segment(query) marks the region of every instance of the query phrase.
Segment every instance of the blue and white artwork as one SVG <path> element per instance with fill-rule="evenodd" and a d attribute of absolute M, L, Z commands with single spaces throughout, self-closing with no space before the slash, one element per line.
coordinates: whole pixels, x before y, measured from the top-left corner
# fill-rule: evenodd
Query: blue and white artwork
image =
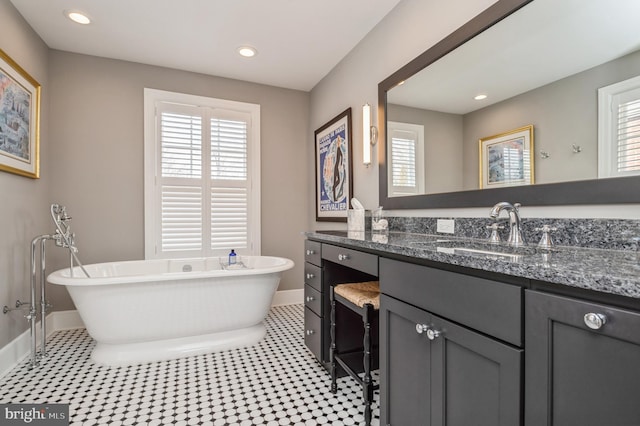
<path fill-rule="evenodd" d="M 32 101 L 30 92 L 17 83 L 5 70 L 0 68 L 0 154 L 7 156 L 29 164 L 31 159 L 30 130 Z"/>
<path fill-rule="evenodd" d="M 350 109 L 349 109 L 316 132 L 316 202 L 317 210 L 316 215 L 318 220 L 338 221 L 346 220 L 352 188 L 351 179 L 350 119 Z"/>

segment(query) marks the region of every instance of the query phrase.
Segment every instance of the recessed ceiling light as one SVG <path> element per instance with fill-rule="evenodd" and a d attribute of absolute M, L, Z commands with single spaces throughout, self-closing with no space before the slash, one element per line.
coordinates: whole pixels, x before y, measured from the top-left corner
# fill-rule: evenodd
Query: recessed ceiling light
<path fill-rule="evenodd" d="M 475 100 L 483 100 L 487 98 L 487 95 L 485 94 L 479 94 L 474 97 Z"/>
<path fill-rule="evenodd" d="M 81 12 L 77 11 L 70 11 L 68 10 L 64 12 L 65 16 L 66 16 L 73 21 L 79 24 L 86 25 L 91 23 L 91 19 L 85 14 Z"/>
<path fill-rule="evenodd" d="M 244 57 L 252 57 L 256 55 L 258 51 L 254 48 L 250 46 L 242 46 L 237 49 L 237 50 L 240 55 Z"/>

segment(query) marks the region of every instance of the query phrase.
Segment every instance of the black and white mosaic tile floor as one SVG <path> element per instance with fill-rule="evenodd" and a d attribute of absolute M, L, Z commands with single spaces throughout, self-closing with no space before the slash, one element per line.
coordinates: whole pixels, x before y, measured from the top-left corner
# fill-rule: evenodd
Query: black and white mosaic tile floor
<path fill-rule="evenodd" d="M 334 395 L 329 392 L 329 376 L 305 347 L 303 339 L 303 305 L 273 307 L 266 320 L 267 337 L 257 345 L 251 347 L 169 361 L 126 367 L 106 367 L 93 364 L 89 358 L 94 343 L 84 329 L 61 331 L 51 335 L 48 346 L 49 357 L 41 367 L 30 371 L 27 360 L 0 380 L 0 403 L 70 403 L 70 424 L 75 425 L 268 425 L 357 425 L 363 423 L 361 396 L 361 388 L 349 377 L 339 379 L 339 393 Z M 378 425 L 378 395 L 376 391 L 373 424 Z"/>

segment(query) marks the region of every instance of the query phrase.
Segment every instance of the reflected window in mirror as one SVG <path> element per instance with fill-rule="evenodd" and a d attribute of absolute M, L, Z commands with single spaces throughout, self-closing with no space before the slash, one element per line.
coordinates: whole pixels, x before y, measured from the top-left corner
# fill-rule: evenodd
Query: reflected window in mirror
<path fill-rule="evenodd" d="M 403 196 L 420 194 L 424 194 L 424 126 L 420 125 L 390 121 L 388 124 L 388 139 L 387 143 L 391 153 L 389 166 L 391 171 L 389 175 L 389 187 L 393 196 Z"/>
<path fill-rule="evenodd" d="M 640 175 L 640 76 L 598 89 L 599 112 L 598 117 L 599 134 L 598 145 L 599 149 L 598 178 Z"/>

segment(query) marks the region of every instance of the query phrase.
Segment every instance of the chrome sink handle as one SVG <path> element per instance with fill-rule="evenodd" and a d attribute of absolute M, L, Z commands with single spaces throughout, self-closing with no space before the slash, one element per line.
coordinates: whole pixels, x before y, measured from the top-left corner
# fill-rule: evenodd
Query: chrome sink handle
<path fill-rule="evenodd" d="M 505 228 L 496 222 L 491 225 L 489 225 L 485 228 L 490 229 L 491 229 L 491 234 L 488 241 L 493 244 L 499 243 L 501 241 L 498 233 L 498 229 L 502 229 Z"/>
<path fill-rule="evenodd" d="M 554 244 L 551 236 L 551 232 L 557 230 L 557 228 L 548 225 L 544 225 L 540 228 L 536 228 L 535 231 L 544 233 L 543 234 L 538 244 L 538 247 L 547 249 L 552 248 Z"/>

